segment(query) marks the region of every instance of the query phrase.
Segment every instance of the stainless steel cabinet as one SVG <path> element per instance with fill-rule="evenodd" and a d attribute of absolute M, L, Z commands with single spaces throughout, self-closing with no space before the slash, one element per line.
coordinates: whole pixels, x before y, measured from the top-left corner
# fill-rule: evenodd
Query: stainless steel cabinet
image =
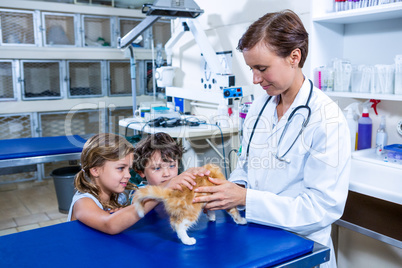
<path fill-rule="evenodd" d="M 104 95 L 103 92 L 105 76 L 106 71 L 104 67 L 104 62 L 98 61 L 71 61 L 67 61 L 67 72 L 68 96 L 69 98 L 94 97 L 99 97 Z"/>
<path fill-rule="evenodd" d="M 79 25 L 79 14 L 66 14 L 60 13 L 42 12 L 42 26 L 40 27 L 43 37 L 43 42 L 44 46 L 73 46 L 75 47 L 80 46 Z"/>
<path fill-rule="evenodd" d="M 132 90 L 131 89 L 130 61 L 108 61 L 108 67 L 107 71 L 108 75 L 108 96 L 127 96 L 131 95 Z"/>
<path fill-rule="evenodd" d="M 38 23 L 39 11 L 10 10 L 12 9 L 0 9 L 0 17 L 1 21 L 0 34 L 0 45 L 25 46 L 37 46 L 40 44 L 40 40 L 38 30 Z"/>
<path fill-rule="evenodd" d="M 8 101 L 17 100 L 16 83 L 16 78 L 14 70 L 15 70 L 15 61 L 9 60 L 0 60 L 0 101 Z"/>
<path fill-rule="evenodd" d="M 82 38 L 84 47 L 116 47 L 116 38 L 114 28 L 115 28 L 114 23 L 114 17 L 102 16 L 82 15 Z"/>
<path fill-rule="evenodd" d="M 44 61 L 40 60 L 21 60 L 21 76 L 20 80 L 22 91 L 22 99 L 25 100 L 56 99 L 62 99 L 62 83 L 60 78 L 62 77 L 62 70 L 61 61 L 57 60 L 48 60 Z"/>

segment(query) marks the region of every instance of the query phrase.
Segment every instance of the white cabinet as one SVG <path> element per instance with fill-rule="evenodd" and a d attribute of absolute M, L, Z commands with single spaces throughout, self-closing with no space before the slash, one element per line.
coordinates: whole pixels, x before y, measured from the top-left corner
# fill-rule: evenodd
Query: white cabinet
<path fill-rule="evenodd" d="M 393 64 L 396 55 L 402 54 L 402 2 L 382 5 L 339 12 L 332 12 L 333 0 L 313 0 L 312 9 L 311 52 L 311 65 L 312 69 L 316 67 L 330 64 L 332 58 L 348 59 L 353 64 L 364 64 L 368 65 L 383 64 Z M 382 96 L 378 95 L 364 94 L 356 96 L 363 98 L 372 98 L 390 100 L 402 100 L 402 96 L 390 94 Z M 348 94 L 329 93 L 340 97 L 348 96 Z M 311 71 L 311 77 L 313 77 L 313 70 Z"/>
<path fill-rule="evenodd" d="M 310 37 L 311 78 L 314 76 L 313 69 L 319 66 L 330 65 L 332 58 L 347 59 L 353 64 L 364 64 L 368 65 L 383 64 L 393 64 L 396 55 L 402 54 L 402 2 L 333 13 L 333 6 L 334 0 L 312 0 L 312 14 Z M 338 267 L 397 267 L 402 252 L 400 248 L 383 243 L 366 236 L 362 236 L 355 232 L 340 226 L 338 240 L 337 257 Z M 396 124 L 402 117 L 401 105 L 402 95 L 341 92 L 327 92 L 327 94 L 336 100 L 342 109 L 354 99 L 361 101 L 368 99 L 379 99 L 384 101 L 378 105 L 379 115 L 387 115 L 387 128 L 390 143 L 401 143 L 401 137 L 395 131 Z M 366 189 L 372 189 L 376 194 L 379 190 L 378 184 L 384 185 L 383 176 L 377 176 L 370 181 L 365 177 L 364 170 L 374 165 L 366 161 L 358 161 L 353 160 L 353 172 L 351 180 L 351 190 L 359 192 L 357 185 Z M 370 116 L 373 120 L 373 139 L 375 139 L 375 132 L 379 123 L 379 117 L 370 110 Z M 368 196 L 377 196 L 367 191 L 362 193 Z M 355 165 L 357 162 L 361 162 L 362 166 Z M 372 244 L 367 246 L 368 238 Z M 373 214 L 373 218 L 379 215 Z M 359 240 L 357 244 L 356 240 L 357 236 Z M 381 248 L 382 250 L 371 250 Z"/>
<path fill-rule="evenodd" d="M 402 2 L 381 5 L 333 13 L 333 0 L 312 0 L 311 26 L 310 37 L 310 55 L 311 77 L 314 77 L 314 68 L 330 64 L 333 58 L 348 59 L 353 64 L 373 65 L 378 64 L 393 64 L 397 55 L 402 55 Z M 401 138 L 395 130 L 398 123 L 402 118 L 402 111 L 399 106 L 402 99 L 402 95 L 344 92 L 325 92 L 343 108 L 355 100 L 363 102 L 369 99 L 378 99 L 383 101 L 378 105 L 379 117 L 370 109 L 370 116 L 373 120 L 373 140 L 379 124 L 381 115 L 386 115 L 388 136 L 389 143 L 402 143 Z"/>

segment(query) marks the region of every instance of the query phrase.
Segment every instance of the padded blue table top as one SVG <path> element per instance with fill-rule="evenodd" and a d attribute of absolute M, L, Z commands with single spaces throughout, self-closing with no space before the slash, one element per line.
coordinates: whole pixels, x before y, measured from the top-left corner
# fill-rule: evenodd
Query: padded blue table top
<path fill-rule="evenodd" d="M 71 136 L 41 137 L 29 138 L 14 139 L 0 140 L 0 160 L 39 156 L 48 155 L 63 154 L 81 152 L 84 144 L 86 140 L 78 135 L 73 135 Z"/>
<path fill-rule="evenodd" d="M 217 222 L 209 222 L 203 214 L 197 225 L 189 231 L 189 236 L 195 237 L 197 241 L 196 245 L 188 246 L 181 243 L 171 228 L 163 208 L 160 204 L 139 222 L 120 234 L 112 236 L 100 232 L 90 228 L 77 221 L 60 224 L 0 237 L 0 266 L 5 267 L 169 267 L 268 267 L 307 254 L 312 251 L 314 242 L 282 230 L 249 223 L 245 226 L 236 225 L 225 212 L 217 211 Z"/>

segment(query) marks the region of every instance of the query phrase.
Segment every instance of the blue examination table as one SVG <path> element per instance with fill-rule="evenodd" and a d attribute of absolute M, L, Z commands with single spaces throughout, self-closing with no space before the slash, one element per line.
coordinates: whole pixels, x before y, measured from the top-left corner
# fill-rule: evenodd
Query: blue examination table
<path fill-rule="evenodd" d="M 0 140 L 0 168 L 37 164 L 49 162 L 53 162 L 67 160 L 75 160 L 79 159 L 84 144 L 86 140 L 85 138 L 78 135 L 72 135 L 70 136 L 42 137 L 14 139 Z"/>
<path fill-rule="evenodd" d="M 158 205 L 155 209 L 130 228 L 117 235 L 109 235 L 93 229 L 77 221 L 69 222 L 0 237 L 0 267 L 7 267 L 176 267 L 187 267 L 191 268 L 204 267 L 312 267 L 328 260 L 329 256 L 329 249 L 312 241 L 283 230 L 250 223 L 244 226 L 236 225 L 230 217 L 224 211 L 217 211 L 217 222 L 209 222 L 204 214 L 195 227 L 188 231 L 189 235 L 197 239 L 197 244 L 190 246 L 182 244 L 171 228 L 169 221 L 162 205 Z"/>

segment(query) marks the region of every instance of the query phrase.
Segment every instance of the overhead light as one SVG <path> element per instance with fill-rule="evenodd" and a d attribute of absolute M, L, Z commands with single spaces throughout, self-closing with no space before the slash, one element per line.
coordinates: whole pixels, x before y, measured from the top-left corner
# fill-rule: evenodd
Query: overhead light
<path fill-rule="evenodd" d="M 162 17 L 173 17 L 178 18 L 176 17 L 189 18 L 195 18 L 204 12 L 193 0 L 157 0 L 152 4 L 145 4 L 141 11 L 147 15 L 152 15 Z"/>
<path fill-rule="evenodd" d="M 123 37 L 118 39 L 118 48 L 124 48 L 130 44 L 140 35 L 155 22 L 162 17 L 185 18 L 195 18 L 204 12 L 193 0 L 157 0 L 152 4 L 144 4 L 142 11 L 144 13 L 148 16 L 139 24 L 133 29 Z"/>

